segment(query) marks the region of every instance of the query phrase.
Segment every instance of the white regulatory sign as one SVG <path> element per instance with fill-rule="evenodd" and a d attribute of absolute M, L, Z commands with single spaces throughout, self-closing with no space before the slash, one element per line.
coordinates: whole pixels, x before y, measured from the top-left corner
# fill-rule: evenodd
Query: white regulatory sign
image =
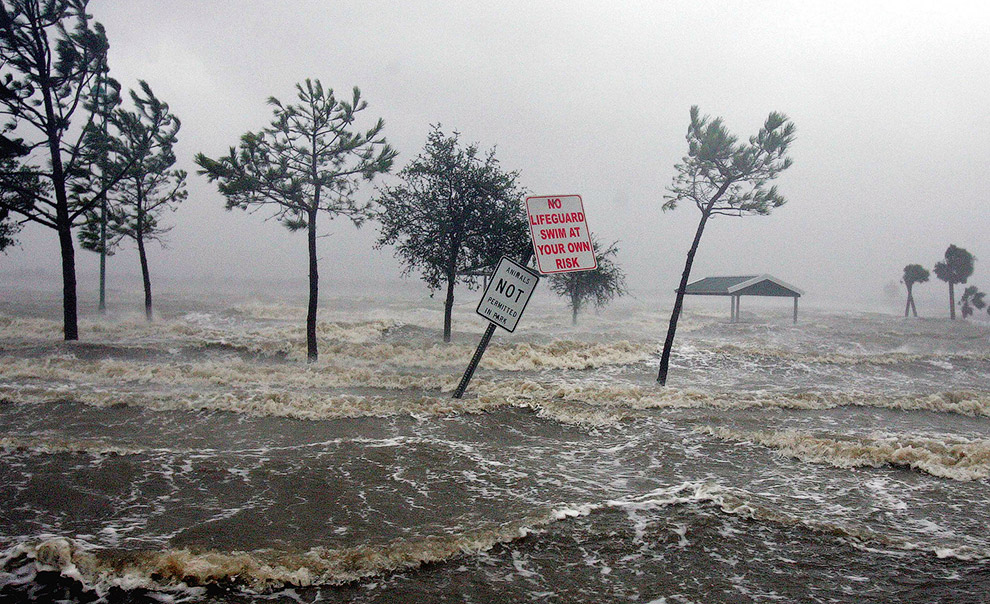
<path fill-rule="evenodd" d="M 502 256 L 477 308 L 477 313 L 489 321 L 513 333 L 539 280 L 539 276 L 508 258 Z"/>
<path fill-rule="evenodd" d="M 539 272 L 545 274 L 593 270 L 598 267 L 588 228 L 581 197 L 577 195 L 526 197 L 526 206 L 533 244 Z"/>

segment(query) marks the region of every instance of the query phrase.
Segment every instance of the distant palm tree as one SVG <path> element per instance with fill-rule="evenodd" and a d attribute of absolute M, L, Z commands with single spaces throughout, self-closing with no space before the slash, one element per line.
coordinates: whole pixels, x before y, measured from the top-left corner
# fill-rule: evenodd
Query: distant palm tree
<path fill-rule="evenodd" d="M 987 305 L 984 299 L 985 293 L 978 290 L 977 286 L 968 286 L 965 290 L 961 298 L 960 303 L 962 314 L 964 319 L 974 315 L 974 309 L 981 310 Z"/>
<path fill-rule="evenodd" d="M 955 312 L 954 284 L 965 284 L 974 271 L 975 257 L 966 250 L 950 244 L 945 253 L 945 261 L 936 263 L 934 267 L 934 273 L 939 279 L 948 283 L 949 287 L 950 317 L 953 321 L 956 317 Z"/>
<path fill-rule="evenodd" d="M 909 310 L 913 312 L 914 317 L 918 316 L 913 296 L 912 290 L 914 283 L 923 283 L 929 280 L 930 274 L 928 270 L 917 264 L 910 264 L 904 267 L 904 273 L 902 281 L 905 285 L 907 289 L 907 302 L 905 310 L 905 317 L 909 317 Z"/>

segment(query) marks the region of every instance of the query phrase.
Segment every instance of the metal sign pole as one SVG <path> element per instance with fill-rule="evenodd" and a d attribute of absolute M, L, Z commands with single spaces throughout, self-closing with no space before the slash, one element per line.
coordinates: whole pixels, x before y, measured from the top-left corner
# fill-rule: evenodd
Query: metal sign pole
<path fill-rule="evenodd" d="M 479 364 L 496 329 L 496 323 L 490 321 L 474 354 L 459 384 L 452 397 L 454 399 L 461 399 L 472 377 L 474 372 Z M 533 256 L 533 252 L 531 248 L 525 255 L 521 264 L 524 268 L 529 263 Z"/>
<path fill-rule="evenodd" d="M 475 352 L 453 396 L 454 399 L 461 399 L 487 347 L 496 328 L 496 323 L 489 323 Z"/>

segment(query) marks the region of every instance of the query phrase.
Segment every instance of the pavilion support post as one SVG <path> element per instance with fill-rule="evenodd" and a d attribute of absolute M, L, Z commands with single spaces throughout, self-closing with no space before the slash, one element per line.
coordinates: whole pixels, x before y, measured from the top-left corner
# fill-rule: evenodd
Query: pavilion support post
<path fill-rule="evenodd" d="M 736 303 L 735 304 L 735 322 L 741 322 L 741 296 L 736 294 L 735 299 Z"/>
<path fill-rule="evenodd" d="M 797 324 L 798 316 L 798 303 L 799 297 L 795 295 L 794 299 L 793 316 L 793 323 Z"/>

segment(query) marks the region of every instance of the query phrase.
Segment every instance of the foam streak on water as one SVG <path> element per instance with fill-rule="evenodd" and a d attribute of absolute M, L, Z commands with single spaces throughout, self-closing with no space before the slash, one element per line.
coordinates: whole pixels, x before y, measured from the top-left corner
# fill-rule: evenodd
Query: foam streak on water
<path fill-rule="evenodd" d="M 438 343 L 438 312 L 414 302 L 384 305 L 339 301 L 340 310 L 321 314 L 319 363 L 306 364 L 300 307 L 253 303 L 225 309 L 191 307 L 159 322 L 83 320 L 79 344 L 58 342 L 58 324 L 36 308 L 0 315 L 0 574 L 0 601 L 429 602 L 977 601 L 990 590 L 990 387 L 990 329 L 981 324 L 903 320 L 883 315 L 812 313 L 798 326 L 769 317 L 732 324 L 703 312 L 686 313 L 675 352 L 671 388 L 659 388 L 654 381 L 663 317 L 632 305 L 570 325 L 551 308 L 534 307 L 520 331 L 496 337 L 463 401 L 449 398 L 481 332 L 468 306 L 457 308 L 454 344 Z"/>

